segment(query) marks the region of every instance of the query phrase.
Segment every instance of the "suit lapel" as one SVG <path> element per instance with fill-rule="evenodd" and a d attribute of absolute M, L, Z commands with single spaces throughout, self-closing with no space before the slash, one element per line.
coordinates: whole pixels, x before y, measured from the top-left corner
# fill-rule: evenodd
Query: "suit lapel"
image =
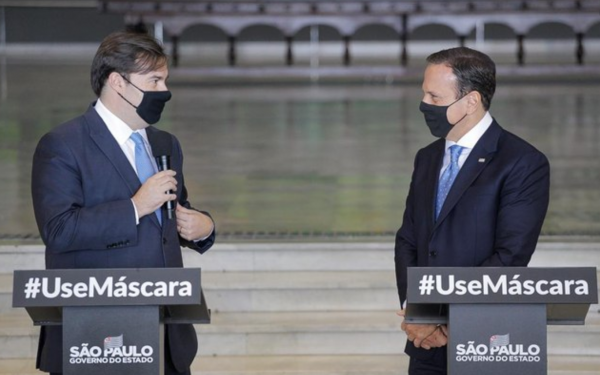
<path fill-rule="evenodd" d="M 434 227 L 434 231 L 458 202 L 462 196 L 493 158 L 497 148 L 498 140 L 502 131 L 501 127 L 494 121 L 490 127 L 483 135 L 477 143 L 460 170 L 450 190 Z"/>
<path fill-rule="evenodd" d="M 92 104 L 84 115 L 85 120 L 88 126 L 91 138 L 120 175 L 132 196 L 139 190 L 141 183 L 135 171 L 132 167 L 129 161 L 102 119 L 97 113 Z M 155 224 L 161 227 L 156 215 L 150 215 Z"/>

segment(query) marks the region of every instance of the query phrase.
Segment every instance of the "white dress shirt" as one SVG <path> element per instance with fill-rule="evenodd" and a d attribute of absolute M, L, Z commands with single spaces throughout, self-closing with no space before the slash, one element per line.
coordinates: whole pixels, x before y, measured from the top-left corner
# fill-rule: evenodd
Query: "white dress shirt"
<path fill-rule="evenodd" d="M 459 170 L 463 166 L 466 160 L 477 143 L 493 122 L 493 118 L 487 111 L 483 118 L 466 134 L 456 142 L 450 140 L 446 140 L 445 145 L 445 151 L 442 168 L 441 168 L 439 176 L 440 177 L 445 169 L 449 166 L 451 157 L 449 148 L 454 145 L 462 146 L 463 148 L 458 160 Z"/>
<path fill-rule="evenodd" d="M 137 173 L 135 159 L 135 144 L 131 137 L 134 132 L 129 126 L 104 106 L 102 102 L 98 99 L 95 105 L 95 109 L 104 122 L 115 139 L 123 151 L 130 163 L 132 167 Z M 159 172 L 155 160 L 152 156 L 145 128 L 136 131 L 142 136 L 146 150 L 152 161 L 155 172 Z"/>

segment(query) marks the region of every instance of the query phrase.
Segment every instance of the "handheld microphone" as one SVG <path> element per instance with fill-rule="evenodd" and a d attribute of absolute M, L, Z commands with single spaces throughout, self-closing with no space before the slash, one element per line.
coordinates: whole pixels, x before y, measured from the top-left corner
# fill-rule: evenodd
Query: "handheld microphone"
<path fill-rule="evenodd" d="M 147 132 L 148 139 L 151 146 L 153 155 L 156 159 L 159 171 L 170 170 L 170 159 L 172 151 L 172 136 L 167 132 L 159 130 Z M 166 210 L 168 219 L 172 219 L 174 214 L 174 201 L 169 200 L 163 206 Z M 170 189 L 167 194 L 174 194 Z"/>

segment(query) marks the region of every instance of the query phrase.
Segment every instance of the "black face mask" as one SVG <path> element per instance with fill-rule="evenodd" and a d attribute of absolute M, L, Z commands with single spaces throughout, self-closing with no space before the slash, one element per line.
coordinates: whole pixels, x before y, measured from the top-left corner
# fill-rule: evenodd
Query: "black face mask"
<path fill-rule="evenodd" d="M 436 137 L 445 138 L 454 126 L 465 118 L 467 114 L 466 114 L 459 120 L 456 123 L 452 124 L 448 121 L 447 116 L 448 108 L 463 98 L 465 97 L 463 96 L 447 106 L 438 106 L 422 102 L 421 101 L 419 109 L 424 115 L 425 121 L 430 130 L 431 134 Z"/>
<path fill-rule="evenodd" d="M 134 105 L 122 95 L 119 93 L 122 98 L 133 107 L 136 108 L 136 112 L 147 124 L 154 124 L 159 121 L 166 102 L 170 100 L 172 95 L 170 91 L 144 91 L 138 87 L 122 75 L 124 79 L 137 89 L 143 93 L 143 97 L 142 100 L 138 106 Z"/>

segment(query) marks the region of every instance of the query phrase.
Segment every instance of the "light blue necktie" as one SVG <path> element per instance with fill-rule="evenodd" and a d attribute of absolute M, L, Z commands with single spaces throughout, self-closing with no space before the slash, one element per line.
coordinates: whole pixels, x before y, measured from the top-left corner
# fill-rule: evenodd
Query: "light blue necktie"
<path fill-rule="evenodd" d="M 139 133 L 135 132 L 130 135 L 135 144 L 135 161 L 138 177 L 141 183 L 145 183 L 148 178 L 155 174 L 155 170 L 152 161 L 149 156 L 142 137 Z M 155 211 L 158 218 L 158 222 L 162 224 L 162 218 L 161 207 Z"/>
<path fill-rule="evenodd" d="M 451 159 L 450 164 L 443 173 L 440 179 L 438 187 L 438 191 L 436 201 L 436 207 L 435 218 L 437 219 L 442 208 L 445 200 L 459 171 L 458 159 L 462 151 L 463 147 L 458 145 L 454 145 L 450 147 Z"/>

